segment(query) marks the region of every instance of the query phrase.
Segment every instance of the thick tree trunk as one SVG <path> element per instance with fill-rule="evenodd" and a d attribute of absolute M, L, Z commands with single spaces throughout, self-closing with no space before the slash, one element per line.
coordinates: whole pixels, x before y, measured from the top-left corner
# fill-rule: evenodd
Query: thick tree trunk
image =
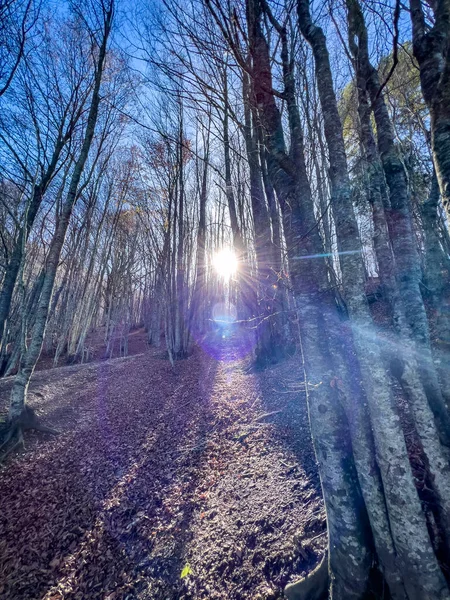
<path fill-rule="evenodd" d="M 435 333 L 439 347 L 450 347 L 450 259 L 444 250 L 439 234 L 438 208 L 439 204 L 439 188 L 436 174 L 434 170 L 429 196 L 421 206 L 421 215 L 423 227 L 425 246 L 425 289 L 424 294 L 430 303 L 434 318 L 436 322 Z M 450 409 L 450 373 L 445 360 L 438 360 L 437 367 L 444 395 L 447 401 L 447 405 Z"/>
<path fill-rule="evenodd" d="M 327 345 L 327 334 L 322 314 L 330 308 L 321 304 L 321 294 L 317 287 L 315 261 L 305 258 L 303 271 L 296 296 L 299 318 L 301 346 L 307 394 L 309 417 L 316 455 L 318 461 L 327 514 L 329 554 L 329 567 L 331 575 L 330 593 L 333 600 L 357 600 L 363 598 L 367 591 L 372 558 L 370 547 L 371 536 L 354 462 L 347 420 L 340 406 L 336 388 L 329 385 L 334 377 Z M 372 476 L 369 470 L 366 474 L 370 480 Z"/>
<path fill-rule="evenodd" d="M 332 576 L 331 587 L 334 598 L 360 598 L 364 596 L 368 583 L 371 560 L 369 527 L 356 475 L 345 414 L 340 408 L 335 389 L 329 384 L 333 379 L 332 363 L 328 348 L 328 336 L 324 314 L 337 311 L 328 279 L 322 244 L 314 214 L 312 198 L 304 160 L 301 127 L 290 80 L 291 72 L 285 71 L 285 86 L 290 94 L 288 98 L 292 145 L 290 156 L 286 152 L 280 114 L 271 91 L 272 83 L 268 50 L 260 25 L 261 8 L 256 1 L 248 7 L 254 39 L 253 69 L 256 103 L 259 109 L 268 153 L 269 174 L 281 205 L 289 266 L 299 318 L 300 336 L 306 381 L 310 422 L 318 461 L 327 511 L 329 538 L 329 559 Z"/>
<path fill-rule="evenodd" d="M 413 480 L 401 426 L 388 380 L 364 292 L 364 271 L 360 253 L 359 237 L 351 199 L 351 191 L 342 130 L 337 106 L 325 36 L 321 28 L 312 23 L 307 0 L 297 0 L 300 30 L 311 46 L 315 62 L 317 83 L 324 121 L 324 129 L 330 157 L 330 176 L 333 196 L 332 207 L 336 228 L 345 296 L 356 353 L 367 398 L 375 442 L 377 461 L 382 478 L 392 537 L 397 558 L 396 563 L 401 573 L 408 598 L 448 598 L 448 589 L 435 557 Z M 367 513 L 372 514 L 373 508 L 366 498 Z"/>
<path fill-rule="evenodd" d="M 425 247 L 425 282 L 429 299 L 432 303 L 434 309 L 440 311 L 445 310 L 442 304 L 444 293 L 449 291 L 450 271 L 450 259 L 445 253 L 439 237 L 439 232 L 438 211 L 440 196 L 439 187 L 436 173 L 433 169 L 431 185 L 429 195 L 420 206 L 421 217 L 423 228 Z"/>
<path fill-rule="evenodd" d="M 428 320 L 420 288 L 422 273 L 412 222 L 412 212 L 408 186 L 407 173 L 396 146 L 391 120 L 380 86 L 377 72 L 369 61 L 367 33 L 363 15 L 357 0 L 347 1 L 351 31 L 358 40 L 358 45 L 352 44 L 360 79 L 365 79 L 368 92 L 372 101 L 377 129 L 378 148 L 390 194 L 392 243 L 397 267 L 397 282 L 406 320 L 411 330 L 412 338 L 418 346 L 419 365 L 421 377 L 443 441 L 450 444 L 450 416 L 447 410 L 432 356 Z"/>
<path fill-rule="evenodd" d="M 254 241 L 257 267 L 258 287 L 258 320 L 256 356 L 258 363 L 263 366 L 277 360 L 283 355 L 284 349 L 283 331 L 280 313 L 281 307 L 280 298 L 277 292 L 276 253 L 272 238 L 270 217 L 264 194 L 261 167 L 259 161 L 257 117 L 254 104 L 253 93 L 254 78 L 250 83 L 248 76 L 244 73 L 243 93 L 245 121 L 244 132 L 250 175 L 250 192 L 252 207 L 252 214 L 255 237 Z"/>

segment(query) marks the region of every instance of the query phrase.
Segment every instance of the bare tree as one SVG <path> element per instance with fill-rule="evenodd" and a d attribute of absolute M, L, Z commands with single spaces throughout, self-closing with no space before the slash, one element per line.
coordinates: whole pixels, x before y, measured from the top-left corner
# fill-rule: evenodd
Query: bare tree
<path fill-rule="evenodd" d="M 12 390 L 9 414 L 9 432 L 6 439 L 8 441 L 17 434 L 21 439 L 22 429 L 28 426 L 38 427 L 33 420 L 30 424 L 29 415 L 26 406 L 26 393 L 34 369 L 40 354 L 45 332 L 59 259 L 72 212 L 78 196 L 80 182 L 93 140 L 101 98 L 100 93 L 101 86 L 107 52 L 107 47 L 113 21 L 114 9 L 114 1 L 107 4 L 100 4 L 99 11 L 95 16 L 101 23 L 100 38 L 96 40 L 98 52 L 94 65 L 95 76 L 88 117 L 82 145 L 74 166 L 66 196 L 56 220 L 55 228 L 46 260 L 42 286 L 36 312 L 36 317 L 30 343 L 21 357 L 19 368 Z"/>
<path fill-rule="evenodd" d="M 7 91 L 13 80 L 19 66 L 25 54 L 27 41 L 31 32 L 36 25 L 39 18 L 41 7 L 41 1 L 27 0 L 1 0 L 0 5 L 0 97 Z"/>

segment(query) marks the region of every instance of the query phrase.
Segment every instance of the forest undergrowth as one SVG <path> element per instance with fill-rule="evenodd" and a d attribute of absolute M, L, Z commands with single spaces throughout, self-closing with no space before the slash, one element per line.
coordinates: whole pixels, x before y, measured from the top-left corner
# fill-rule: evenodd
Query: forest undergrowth
<path fill-rule="evenodd" d="M 326 522 L 318 474 L 311 441 L 298 355 L 262 372 L 255 372 L 243 354 L 238 332 L 226 337 L 215 331 L 187 360 L 178 362 L 173 369 L 161 350 L 149 350 L 133 356 L 38 371 L 30 388 L 29 403 L 43 423 L 60 431 L 58 437 L 27 431 L 24 448 L 10 454 L 0 469 L 0 597 L 5 600 L 146 599 L 279 599 L 286 584 L 314 568 L 326 551 Z M 0 382 L 1 412 L 6 412 L 12 377 Z"/>

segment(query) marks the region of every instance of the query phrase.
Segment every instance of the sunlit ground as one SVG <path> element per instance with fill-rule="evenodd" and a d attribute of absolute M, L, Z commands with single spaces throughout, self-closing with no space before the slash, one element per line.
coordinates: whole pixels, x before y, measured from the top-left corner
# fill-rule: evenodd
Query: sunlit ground
<path fill-rule="evenodd" d="M 281 597 L 281 590 L 292 574 L 310 572 L 323 554 L 326 541 L 325 518 L 308 430 L 306 407 L 295 392 L 287 393 L 286 382 L 299 383 L 292 363 L 267 374 L 248 373 L 242 361 L 216 360 L 199 353 L 177 363 L 177 375 L 157 349 L 129 358 L 38 372 L 32 383 L 33 400 L 48 424 L 57 426 L 62 435 L 29 443 L 23 456 L 0 471 L 0 599 L 73 600 L 80 598 L 94 600 L 193 598 L 229 599 Z M 239 357 L 232 338 L 219 343 L 220 356 Z M 297 531 L 302 531 L 302 548 L 307 548 L 308 556 L 297 551 L 292 542 Z M 0 381 L 0 397 L 4 401 L 9 381 Z"/>
<path fill-rule="evenodd" d="M 233 249 L 229 247 L 223 247 L 212 256 L 211 264 L 218 278 L 222 280 L 224 285 L 222 289 L 223 297 L 212 306 L 210 316 L 212 326 L 206 336 L 202 336 L 199 345 L 210 355 L 220 362 L 232 363 L 249 355 L 255 346 L 254 332 L 240 326 L 238 319 L 237 308 L 233 301 L 231 290 L 231 281 L 233 277 L 239 271 L 239 262 Z"/>

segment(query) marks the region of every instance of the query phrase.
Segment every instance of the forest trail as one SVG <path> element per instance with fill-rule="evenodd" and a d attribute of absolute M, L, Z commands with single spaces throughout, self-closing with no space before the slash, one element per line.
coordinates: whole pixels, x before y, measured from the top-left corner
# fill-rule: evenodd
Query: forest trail
<path fill-rule="evenodd" d="M 62 434 L 55 438 L 41 434 L 28 433 L 25 451 L 10 456 L 0 470 L 0 598 L 5 599 L 187 599 L 276 599 L 287 582 L 311 569 L 320 560 L 326 541 L 324 512 L 308 426 L 304 395 L 290 387 L 299 383 L 298 356 L 261 374 L 246 371 L 245 344 L 237 335 L 226 336 L 220 330 L 204 341 L 203 348 L 172 368 L 155 350 L 131 357 L 37 372 L 30 390 L 30 403 L 45 423 L 58 428 Z M 2 409 L 6 406 L 11 379 L 0 382 Z"/>

